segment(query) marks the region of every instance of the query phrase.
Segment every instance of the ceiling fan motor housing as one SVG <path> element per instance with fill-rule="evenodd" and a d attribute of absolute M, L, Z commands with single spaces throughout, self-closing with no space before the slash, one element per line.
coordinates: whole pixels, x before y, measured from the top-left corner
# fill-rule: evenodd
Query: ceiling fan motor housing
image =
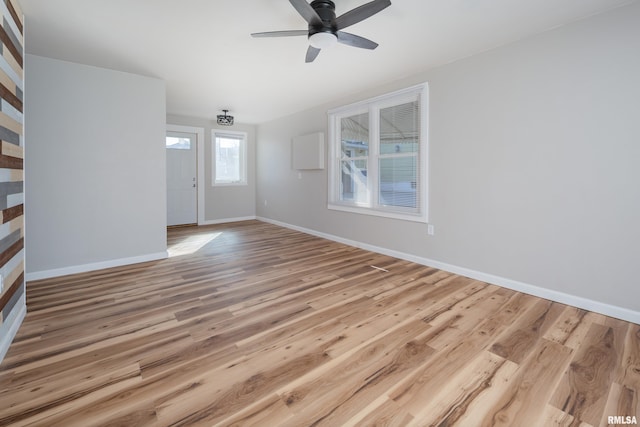
<path fill-rule="evenodd" d="M 336 15 L 335 12 L 335 5 L 333 1 L 327 0 L 313 0 L 310 5 L 316 12 L 321 19 L 321 23 L 309 23 L 309 36 L 321 32 L 330 33 L 335 35 L 337 31 L 335 24 Z"/>

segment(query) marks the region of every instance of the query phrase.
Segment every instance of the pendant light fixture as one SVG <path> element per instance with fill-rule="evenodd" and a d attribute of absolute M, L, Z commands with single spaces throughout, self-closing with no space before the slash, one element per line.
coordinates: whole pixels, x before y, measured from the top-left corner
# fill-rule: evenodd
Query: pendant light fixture
<path fill-rule="evenodd" d="M 217 115 L 217 124 L 219 125 L 228 126 L 232 126 L 234 123 L 234 117 L 230 115 L 226 115 L 229 110 L 223 109 L 225 110 L 221 110 L 225 113 L 222 115 Z"/>

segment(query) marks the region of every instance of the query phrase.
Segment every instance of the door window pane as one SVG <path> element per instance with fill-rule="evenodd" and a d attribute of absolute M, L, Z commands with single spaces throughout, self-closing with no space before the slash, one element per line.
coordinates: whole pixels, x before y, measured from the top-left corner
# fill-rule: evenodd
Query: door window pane
<path fill-rule="evenodd" d="M 191 149 L 191 142 L 190 138 L 186 138 L 174 137 L 166 136 L 166 149 L 172 149 L 187 150 Z"/>

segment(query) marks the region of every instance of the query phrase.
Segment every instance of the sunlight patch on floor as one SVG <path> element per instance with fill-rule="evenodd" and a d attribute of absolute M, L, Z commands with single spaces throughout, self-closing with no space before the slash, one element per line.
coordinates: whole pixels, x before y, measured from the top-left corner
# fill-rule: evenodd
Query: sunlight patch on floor
<path fill-rule="evenodd" d="M 222 234 L 222 232 L 214 232 L 216 233 L 197 234 L 199 235 L 190 236 L 183 240 L 169 247 L 168 252 L 170 258 L 173 257 L 192 254 L 196 252 Z"/>

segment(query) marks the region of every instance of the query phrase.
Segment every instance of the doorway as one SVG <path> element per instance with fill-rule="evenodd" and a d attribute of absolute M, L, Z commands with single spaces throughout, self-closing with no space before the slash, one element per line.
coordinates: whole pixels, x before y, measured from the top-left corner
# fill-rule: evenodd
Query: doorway
<path fill-rule="evenodd" d="M 185 132 L 167 131 L 166 135 L 167 191 L 167 226 L 194 225 L 198 223 L 198 190 L 197 167 L 197 149 L 198 141 L 197 134 Z"/>

